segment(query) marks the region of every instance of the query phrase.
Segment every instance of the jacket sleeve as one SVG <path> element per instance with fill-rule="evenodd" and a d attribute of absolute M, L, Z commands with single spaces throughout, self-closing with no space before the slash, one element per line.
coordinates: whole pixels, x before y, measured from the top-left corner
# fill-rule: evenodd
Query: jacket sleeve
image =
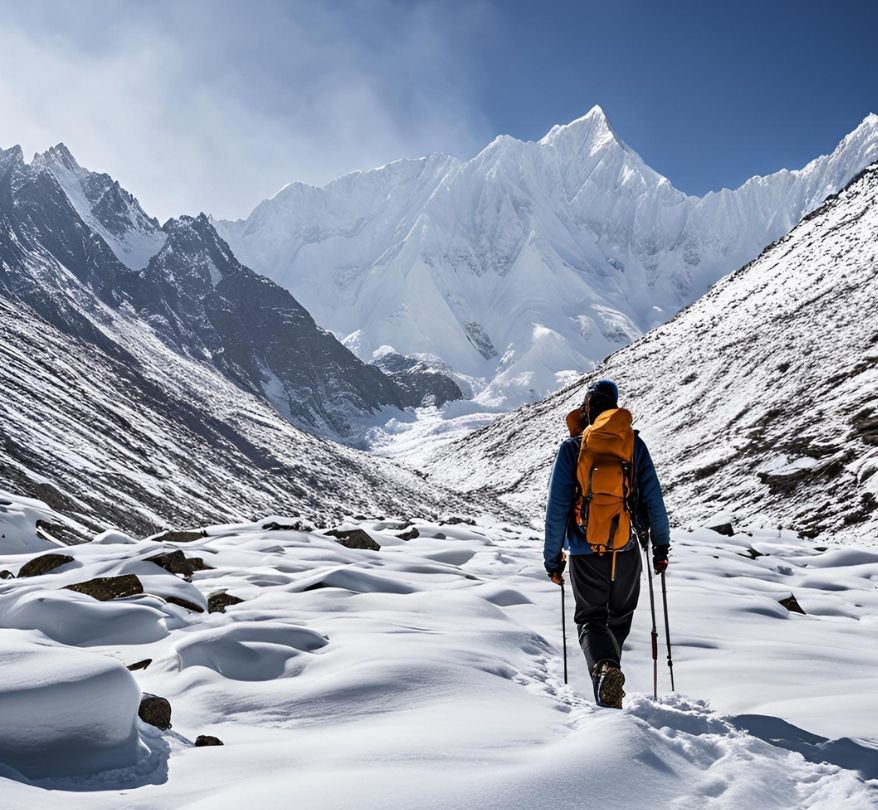
<path fill-rule="evenodd" d="M 546 512 L 544 550 L 544 562 L 546 570 L 551 573 L 561 568 L 561 553 L 566 537 L 567 527 L 575 493 L 576 479 L 576 467 L 578 456 L 575 442 L 568 439 L 562 443 L 557 452 L 549 484 Z"/>
<path fill-rule="evenodd" d="M 646 518 L 647 526 L 650 530 L 652 547 L 670 545 L 670 531 L 668 517 L 655 467 L 645 443 L 638 438 L 637 484 L 640 512 Z"/>

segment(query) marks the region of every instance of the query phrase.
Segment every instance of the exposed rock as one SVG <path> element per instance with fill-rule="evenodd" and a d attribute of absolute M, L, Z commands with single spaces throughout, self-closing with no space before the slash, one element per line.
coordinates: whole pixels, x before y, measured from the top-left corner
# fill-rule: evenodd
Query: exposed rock
<path fill-rule="evenodd" d="M 152 562 L 171 573 L 191 577 L 194 572 L 213 568 L 205 563 L 200 557 L 187 558 L 180 549 L 169 552 L 160 554 L 146 558 L 146 561 Z"/>
<path fill-rule="evenodd" d="M 442 363 L 437 367 L 417 358 L 405 356 L 394 352 L 388 352 L 372 361 L 378 367 L 404 391 L 404 404 L 415 407 L 428 404 L 440 406 L 449 401 L 463 399 L 464 393 L 450 374 L 450 368 Z"/>
<path fill-rule="evenodd" d="M 148 538 L 156 542 L 173 542 L 182 543 L 191 542 L 208 536 L 204 530 L 169 530 Z"/>
<path fill-rule="evenodd" d="M 756 559 L 763 556 L 767 556 L 765 554 L 756 550 L 749 546 L 744 553 L 738 553 L 739 556 L 748 556 L 752 559 Z"/>
<path fill-rule="evenodd" d="M 225 744 L 217 737 L 208 735 L 198 735 L 194 743 L 195 747 L 214 746 L 221 746 Z"/>
<path fill-rule="evenodd" d="M 136 575 L 130 574 L 121 576 L 101 577 L 66 586 L 64 588 L 88 595 L 100 601 L 104 601 L 131 596 L 143 593 L 142 583 Z"/>
<path fill-rule="evenodd" d="M 405 531 L 396 535 L 399 539 L 406 541 L 414 539 L 420 536 L 420 533 L 416 527 L 413 526 L 406 531 Z"/>
<path fill-rule="evenodd" d="M 326 532 L 326 534 L 335 538 L 342 545 L 351 549 L 361 549 L 377 551 L 382 547 L 366 532 L 362 529 L 356 528 L 357 529 L 345 530 L 332 529 Z"/>
<path fill-rule="evenodd" d="M 61 566 L 74 561 L 73 557 L 68 555 L 55 553 L 48 553 L 28 561 L 21 568 L 18 575 L 20 577 L 29 577 L 43 575 Z"/>
<path fill-rule="evenodd" d="M 171 729 L 171 705 L 167 699 L 147 693 L 143 694 L 138 711 L 138 715 L 142 721 L 163 730 Z"/>
<path fill-rule="evenodd" d="M 138 670 L 145 669 L 151 664 L 153 659 L 149 658 L 146 658 L 127 666 L 128 671 L 134 671 Z"/>
<path fill-rule="evenodd" d="M 0 572 L 0 579 L 9 579 L 14 578 L 14 574 L 8 570 L 3 570 L 1 571 Z"/>
<path fill-rule="evenodd" d="M 728 523 L 724 523 L 713 526 L 707 527 L 708 529 L 716 532 L 722 535 L 730 537 L 734 536 L 735 533 L 732 524 Z"/>
<path fill-rule="evenodd" d="M 231 594 L 224 592 L 219 592 L 210 595 L 207 600 L 209 613 L 225 613 L 226 607 L 243 602 L 244 600 Z"/>
<path fill-rule="evenodd" d="M 308 523 L 298 520 L 290 524 L 282 524 L 275 521 L 269 522 L 263 525 L 261 529 L 268 531 L 309 531 L 310 527 Z"/>
<path fill-rule="evenodd" d="M 188 610 L 199 613 L 203 613 L 204 609 L 200 606 L 183 598 L 175 596 L 162 596 L 165 602 L 176 605 Z"/>
<path fill-rule="evenodd" d="M 455 525 L 464 524 L 472 526 L 476 526 L 476 522 L 473 518 L 457 516 L 452 516 L 443 520 L 444 523 L 448 525 Z"/>
<path fill-rule="evenodd" d="M 36 520 L 35 527 L 37 535 L 43 537 L 51 542 L 59 544 L 72 545 L 84 542 L 88 539 L 76 532 L 66 525 L 59 523 L 53 523 L 43 520 Z"/>
<path fill-rule="evenodd" d="M 792 593 L 789 597 L 779 600 L 779 604 L 785 607 L 788 611 L 806 615 L 804 610 L 799 604 Z"/>

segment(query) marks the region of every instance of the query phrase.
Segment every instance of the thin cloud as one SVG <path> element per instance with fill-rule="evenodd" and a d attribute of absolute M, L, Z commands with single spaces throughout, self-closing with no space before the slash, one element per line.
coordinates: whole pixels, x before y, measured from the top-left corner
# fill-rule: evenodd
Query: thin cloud
<path fill-rule="evenodd" d="M 144 4 L 43 4 L 18 14 L 12 4 L 2 5 L 6 21 L 0 35 L 0 145 L 19 143 L 31 153 L 63 140 L 84 166 L 111 173 L 140 198 L 146 209 L 160 217 L 204 210 L 225 217 L 246 215 L 254 205 L 292 179 L 321 184 L 344 172 L 439 150 L 468 156 L 486 141 L 489 128 L 477 108 L 478 85 L 464 55 L 490 18 L 478 4 L 451 25 L 437 5 L 410 7 L 392 2 L 318 5 L 159 2 Z"/>

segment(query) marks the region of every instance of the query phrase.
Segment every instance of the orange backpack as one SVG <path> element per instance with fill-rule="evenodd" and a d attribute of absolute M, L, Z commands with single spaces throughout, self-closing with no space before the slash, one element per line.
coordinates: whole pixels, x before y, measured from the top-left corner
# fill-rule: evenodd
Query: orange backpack
<path fill-rule="evenodd" d="M 588 544 L 594 553 L 601 555 L 609 551 L 613 551 L 615 568 L 615 552 L 626 545 L 631 538 L 634 483 L 633 459 L 634 443 L 631 412 L 622 408 L 613 408 L 599 414 L 594 423 L 582 429 L 582 438 L 577 468 L 577 490 L 573 506 L 573 515 L 578 525 L 583 528 Z M 581 425 L 574 410 L 566 419 L 572 435 Z"/>

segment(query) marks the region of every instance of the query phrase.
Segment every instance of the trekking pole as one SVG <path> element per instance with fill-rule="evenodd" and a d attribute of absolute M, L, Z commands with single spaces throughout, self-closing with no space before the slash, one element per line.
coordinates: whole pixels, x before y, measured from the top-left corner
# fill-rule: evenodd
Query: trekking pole
<path fill-rule="evenodd" d="M 640 537 L 641 547 L 643 550 L 648 579 L 652 623 L 651 634 L 651 643 L 653 666 L 654 699 L 657 700 L 657 670 L 658 640 L 652 571 L 650 564 L 648 552 L 648 534 L 643 533 Z"/>
<path fill-rule="evenodd" d="M 670 673 L 671 689 L 675 692 L 671 642 L 669 632 L 669 624 L 665 575 L 665 571 L 662 571 L 661 576 L 662 593 L 664 614 L 667 645 L 667 661 Z"/>
<path fill-rule="evenodd" d="M 568 682 L 567 651 L 566 628 L 565 590 L 564 580 L 562 578 L 561 585 L 561 598 L 562 620 L 563 655 L 564 657 L 564 680 L 565 686 Z"/>

